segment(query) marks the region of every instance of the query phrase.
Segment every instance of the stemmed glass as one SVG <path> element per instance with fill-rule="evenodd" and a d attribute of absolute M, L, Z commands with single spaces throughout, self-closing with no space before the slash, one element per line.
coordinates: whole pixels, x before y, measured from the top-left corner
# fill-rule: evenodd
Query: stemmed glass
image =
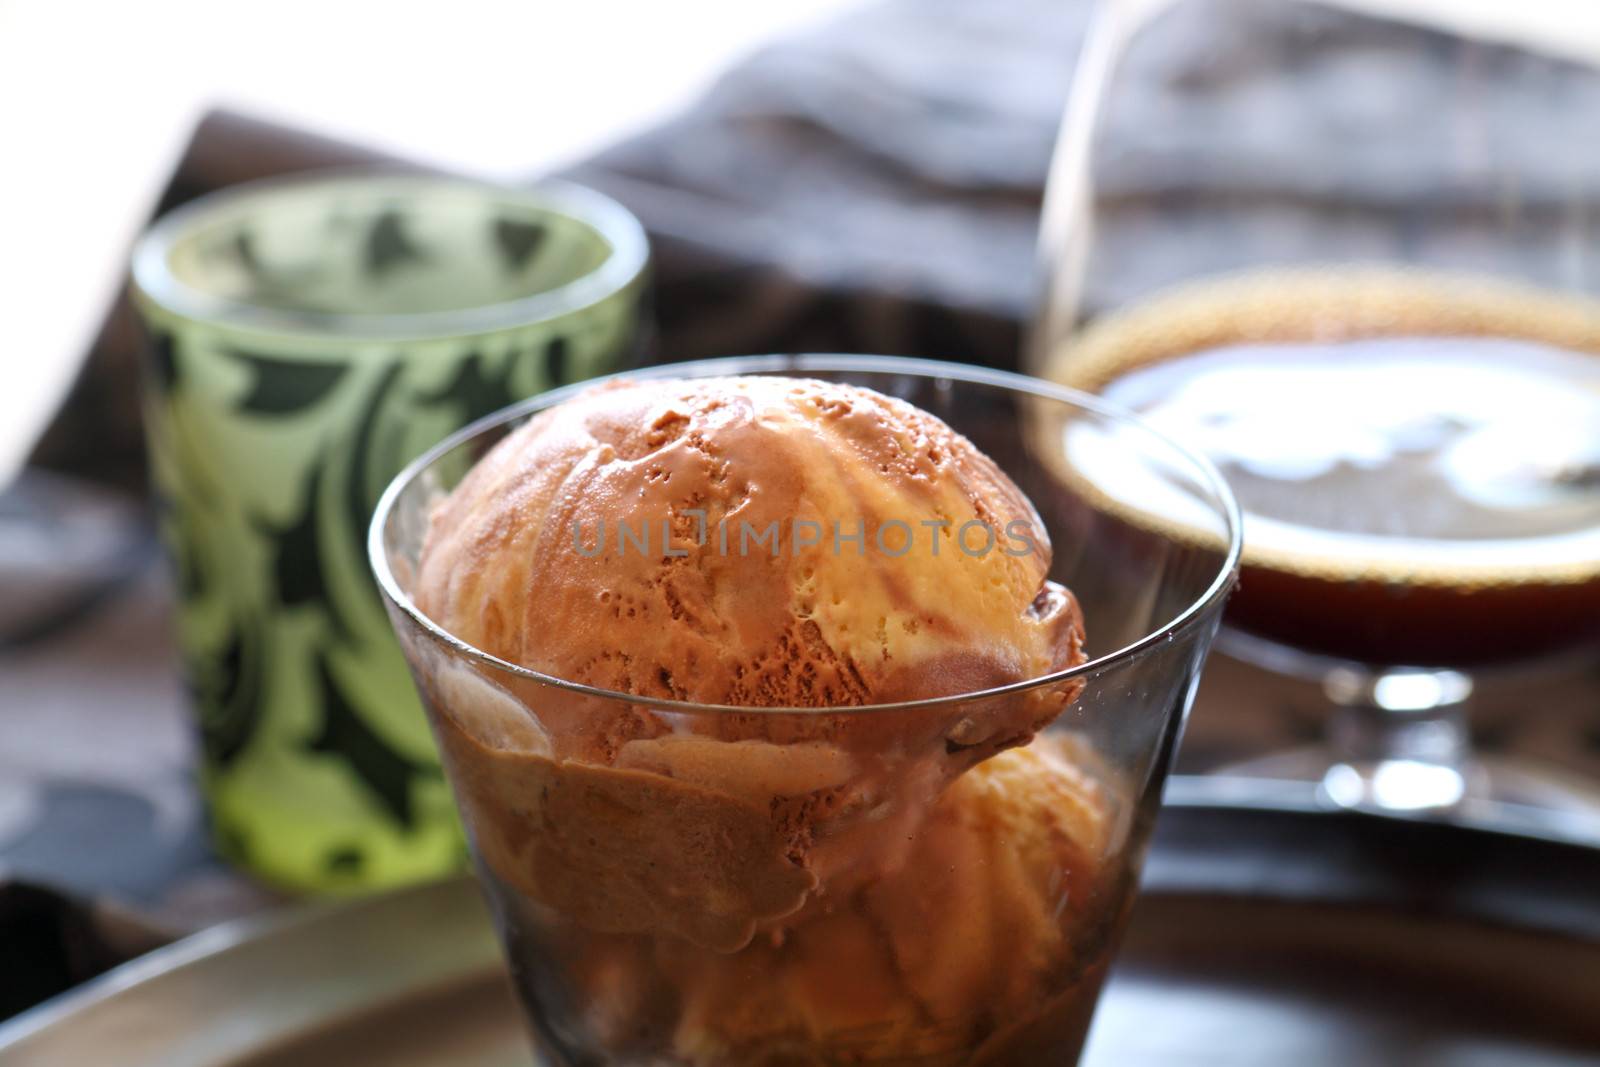
<path fill-rule="evenodd" d="M 1455 813 L 1600 834 L 1600 793 L 1528 765 L 1474 756 L 1465 711 L 1481 670 L 1593 653 L 1600 628 L 1600 212 L 1600 53 L 1597 9 L 1545 0 L 1513 4 L 1424 0 L 1104 0 L 1086 41 L 1050 175 L 1041 243 L 1047 285 L 1026 358 L 1036 374 L 1116 399 L 1214 458 L 1245 510 L 1244 572 L 1218 647 L 1270 670 L 1316 681 L 1330 706 L 1324 744 L 1251 763 L 1250 774 L 1313 782 L 1324 803 L 1389 813 Z"/>

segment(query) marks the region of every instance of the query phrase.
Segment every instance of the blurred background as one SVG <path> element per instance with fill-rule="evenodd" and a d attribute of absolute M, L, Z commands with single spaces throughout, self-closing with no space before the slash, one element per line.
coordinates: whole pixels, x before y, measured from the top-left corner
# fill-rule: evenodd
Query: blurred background
<path fill-rule="evenodd" d="M 445 9 L 433 4 L 304 3 L 224 5 L 178 2 L 139 4 L 2 0 L 0 9 L 0 135 L 7 147 L 0 282 L 28 299 L 7 299 L 6 325 L 17 347 L 0 401 L 0 472 L 13 473 L 59 400 L 98 327 L 98 317 L 122 284 L 127 251 L 157 202 L 199 119 L 211 108 L 229 108 L 437 167 L 500 180 L 521 179 L 570 164 L 684 108 L 729 66 L 783 33 L 814 25 L 848 6 L 850 0 L 802 0 L 781 4 L 697 2 L 671 6 L 614 2 L 573 4 L 473 2 Z"/>
<path fill-rule="evenodd" d="M 158 548 L 138 402 L 143 339 L 125 293 L 130 247 L 157 214 L 242 181 L 326 167 L 379 162 L 526 186 L 554 174 L 608 193 L 641 221 L 652 251 L 651 359 L 814 350 L 921 356 L 1030 371 L 1096 389 L 1106 383 L 1060 355 L 1083 326 L 1198 274 L 1299 262 L 1307 253 L 1474 267 L 1588 298 L 1600 290 L 1600 6 L 1581 0 L 1509 5 L 1499 0 L 1399 0 L 1409 20 L 1446 18 L 1453 30 L 1326 30 L 1274 18 L 1290 4 L 1188 0 L 1158 33 L 1095 23 L 1092 0 L 842 0 L 421 4 L 0 1 L 0 322 L 8 346 L 0 378 L 0 1019 L 168 939 L 295 898 L 218 858 L 195 779 L 199 751 L 173 630 L 173 578 Z M 1495 845 L 1421 835 L 1433 823 L 1348 821 L 1315 789 L 1328 763 L 1329 662 L 1284 659 L 1245 640 L 1210 660 L 1168 800 L 1192 812 L 1164 823 L 1149 871 L 1154 885 L 1471 906 L 1501 921 L 1541 909 L 1543 927 L 1600 938 L 1590 884 L 1560 881 L 1600 839 L 1589 805 L 1600 778 L 1600 657 L 1593 642 L 1471 676 L 1471 741 L 1484 755 L 1539 772 L 1514 784 Z M 1483 250 L 1504 245 L 1534 269 L 1508 268 Z M 1231 806 L 1244 822 L 1197 821 L 1193 813 Z M 1361 674 L 1346 705 L 1381 704 Z M 1525 839 L 1573 847 L 1556 855 L 1520 852 Z M 1503 881 L 1514 868 L 1559 888 Z M 1314 834 L 1281 813 L 1324 817 Z M 1057 142 L 1064 114 L 1086 132 Z M 1359 13 L 1395 6 L 1364 0 L 1343 5 Z M 1148 13 L 1162 4 L 1104 4 Z M 1305 151 L 1307 129 L 1328 137 Z"/>

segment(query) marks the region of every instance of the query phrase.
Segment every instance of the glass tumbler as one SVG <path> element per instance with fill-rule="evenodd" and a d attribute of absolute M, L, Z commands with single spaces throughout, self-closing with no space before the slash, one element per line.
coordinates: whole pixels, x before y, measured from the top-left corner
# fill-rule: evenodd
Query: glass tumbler
<path fill-rule="evenodd" d="M 174 563 L 184 675 L 200 724 L 202 782 L 218 851 L 268 881 L 298 891 L 352 892 L 437 876 L 465 865 L 464 848 L 437 757 L 361 551 L 372 506 L 394 473 L 422 450 L 471 420 L 551 387 L 619 369 L 632 360 L 648 253 L 639 222 L 613 201 L 573 185 L 520 190 L 429 176 L 344 171 L 235 186 L 163 216 L 140 242 L 133 259 L 133 291 L 150 340 L 143 413 L 162 531 Z"/>
<path fill-rule="evenodd" d="M 1086 620 L 1088 661 L 1076 668 L 994 689 L 897 704 L 810 709 L 709 706 L 616 693 L 544 675 L 474 649 L 420 613 L 410 594 L 433 507 L 484 453 L 533 415 L 575 394 L 568 388 L 510 408 L 453 436 L 406 468 L 384 495 L 374 517 L 368 550 L 443 756 L 518 992 L 541 1052 L 556 1064 L 1074 1064 L 1134 893 L 1146 841 L 1200 671 L 1234 580 L 1240 544 L 1238 518 L 1224 484 L 1208 465 L 1103 401 L 1020 376 L 925 361 L 868 357 L 794 356 L 735 359 L 653 368 L 648 376 L 779 374 L 851 383 L 907 400 L 940 418 L 994 459 L 1033 501 L 1053 543 L 1051 576 L 1077 594 Z M 679 764 L 629 758 L 632 741 L 610 757 L 568 743 L 573 722 L 600 728 L 645 718 L 691 759 Z M 962 726 L 1036 705 L 1065 709 L 1028 744 L 969 761 L 957 739 Z M 805 856 L 796 858 L 792 831 L 808 825 Z"/>

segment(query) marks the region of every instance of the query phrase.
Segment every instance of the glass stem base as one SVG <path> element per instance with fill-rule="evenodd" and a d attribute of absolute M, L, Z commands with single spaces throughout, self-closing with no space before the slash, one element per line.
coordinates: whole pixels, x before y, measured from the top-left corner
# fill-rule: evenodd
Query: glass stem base
<path fill-rule="evenodd" d="M 1336 709 L 1328 724 L 1328 742 L 1334 761 L 1323 776 L 1319 791 L 1325 800 L 1341 808 L 1407 812 L 1448 811 L 1462 802 L 1471 792 L 1472 760 L 1466 706 L 1473 688 L 1470 677 L 1455 671 L 1416 669 L 1365 671 L 1350 667 L 1332 669 L 1323 679 L 1323 692 Z"/>

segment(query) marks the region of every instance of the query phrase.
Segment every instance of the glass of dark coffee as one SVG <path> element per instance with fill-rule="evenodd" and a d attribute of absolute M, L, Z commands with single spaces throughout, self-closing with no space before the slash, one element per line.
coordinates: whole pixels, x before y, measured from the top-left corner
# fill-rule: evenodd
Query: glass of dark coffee
<path fill-rule="evenodd" d="M 1321 747 L 1251 764 L 1251 772 L 1315 780 L 1326 803 L 1391 813 L 1549 811 L 1548 824 L 1600 831 L 1600 791 L 1524 764 L 1476 758 L 1464 712 L 1481 672 L 1584 654 L 1600 640 L 1600 234 L 1600 158 L 1575 135 L 1600 105 L 1600 53 L 1573 31 L 1567 4 L 1451 5 L 1415 1 L 1310 3 L 1279 0 L 1109 0 L 1090 31 L 1054 164 L 1043 229 L 1048 286 L 1028 354 L 1036 373 L 1116 400 L 1212 457 L 1245 511 L 1244 575 L 1219 647 L 1259 665 L 1318 682 L 1331 707 Z"/>

